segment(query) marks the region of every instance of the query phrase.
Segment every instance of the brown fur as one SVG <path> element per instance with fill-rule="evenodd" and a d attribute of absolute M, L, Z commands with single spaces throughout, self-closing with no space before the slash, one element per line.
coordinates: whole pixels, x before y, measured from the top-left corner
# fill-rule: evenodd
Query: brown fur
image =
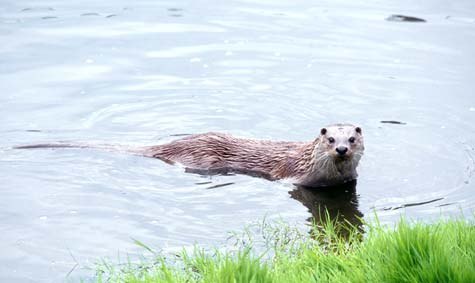
<path fill-rule="evenodd" d="M 295 179 L 297 183 L 304 185 L 331 185 L 343 183 L 356 179 L 356 167 L 364 149 L 362 133 L 360 129 L 348 124 L 338 124 L 322 129 L 320 137 L 311 142 L 292 142 L 257 140 L 238 138 L 223 133 L 209 133 L 194 135 L 162 145 L 152 146 L 146 149 L 144 155 L 160 159 L 170 163 L 180 163 L 187 167 L 188 171 L 207 174 L 234 172 L 260 176 L 272 180 L 288 178 Z M 343 144 L 347 145 L 347 141 L 350 136 L 358 138 L 355 143 L 348 146 L 350 150 L 345 156 L 341 157 L 333 152 L 335 145 L 330 145 L 328 141 L 328 135 L 334 135 L 333 139 L 340 138 L 337 146 Z M 355 129 L 359 129 L 358 133 Z"/>
<path fill-rule="evenodd" d="M 173 141 L 167 144 L 137 148 L 121 146 L 65 143 L 66 142 L 28 145 L 14 147 L 18 149 L 60 148 L 90 148 L 118 152 L 125 152 L 160 159 L 168 163 L 179 163 L 185 166 L 187 172 L 210 174 L 239 173 L 262 177 L 272 180 L 291 178 L 298 184 L 306 186 L 328 186 L 342 184 L 357 178 L 356 168 L 364 150 L 363 136 L 360 128 L 349 124 L 336 124 L 321 129 L 320 134 L 315 140 L 306 142 L 269 141 L 238 138 L 230 135 L 219 133 L 209 133 L 194 135 Z M 337 152 L 342 148 L 346 149 L 343 154 Z"/>

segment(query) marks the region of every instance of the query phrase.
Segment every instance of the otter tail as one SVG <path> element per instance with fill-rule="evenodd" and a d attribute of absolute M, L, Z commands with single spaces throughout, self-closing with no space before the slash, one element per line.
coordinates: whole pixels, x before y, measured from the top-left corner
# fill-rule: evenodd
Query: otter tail
<path fill-rule="evenodd" d="M 60 143 L 47 143 L 43 144 L 36 144 L 17 146 L 13 147 L 13 149 L 32 149 L 51 148 L 91 148 L 91 146 L 85 145 L 76 144 Z"/>
<path fill-rule="evenodd" d="M 120 145 L 98 144 L 88 144 L 60 142 L 55 143 L 51 143 L 35 144 L 16 146 L 12 149 L 47 149 L 66 148 L 89 149 L 94 149 L 113 152 L 119 152 L 132 154 L 139 155 L 144 155 L 146 147 L 133 147 Z"/>

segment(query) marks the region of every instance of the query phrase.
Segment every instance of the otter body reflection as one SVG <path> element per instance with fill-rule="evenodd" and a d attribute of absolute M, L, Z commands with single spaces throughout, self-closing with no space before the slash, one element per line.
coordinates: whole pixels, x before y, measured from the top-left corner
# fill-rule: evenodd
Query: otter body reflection
<path fill-rule="evenodd" d="M 315 224 L 315 227 L 320 228 L 328 224 L 328 220 L 333 222 L 339 237 L 348 238 L 350 231 L 363 232 L 362 219 L 363 215 L 358 209 L 358 196 L 356 192 L 356 181 L 352 181 L 341 185 L 330 187 L 316 189 L 302 186 L 298 186 L 293 190 L 289 192 L 290 196 L 303 204 L 308 209 L 312 216 L 308 220 L 311 224 Z"/>

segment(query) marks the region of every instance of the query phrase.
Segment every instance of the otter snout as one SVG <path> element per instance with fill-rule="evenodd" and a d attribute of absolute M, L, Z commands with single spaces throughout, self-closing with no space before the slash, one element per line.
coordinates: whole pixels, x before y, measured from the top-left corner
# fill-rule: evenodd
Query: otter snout
<path fill-rule="evenodd" d="M 342 156 L 346 154 L 348 150 L 349 149 L 345 146 L 339 146 L 336 149 L 336 153 L 337 151 L 338 155 Z"/>

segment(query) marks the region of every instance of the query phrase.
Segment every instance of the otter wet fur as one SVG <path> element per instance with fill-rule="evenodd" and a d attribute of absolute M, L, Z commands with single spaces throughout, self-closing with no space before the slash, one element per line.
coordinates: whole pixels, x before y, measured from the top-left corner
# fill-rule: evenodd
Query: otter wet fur
<path fill-rule="evenodd" d="M 316 187 L 342 184 L 357 179 L 356 168 L 364 152 L 364 141 L 361 128 L 350 124 L 334 124 L 321 129 L 320 134 L 315 140 L 307 142 L 295 142 L 260 140 L 238 138 L 227 134 L 217 133 L 208 133 L 192 135 L 166 144 L 136 148 L 127 148 L 87 145 L 61 144 L 44 144 L 21 146 L 15 148 L 57 148 L 61 147 L 74 148 L 97 148 L 105 150 L 123 151 L 143 156 L 157 158 L 171 164 L 178 163 L 186 167 L 186 171 L 201 174 L 221 174 L 236 173 L 262 177 L 271 180 L 288 179 L 299 185 Z"/>

